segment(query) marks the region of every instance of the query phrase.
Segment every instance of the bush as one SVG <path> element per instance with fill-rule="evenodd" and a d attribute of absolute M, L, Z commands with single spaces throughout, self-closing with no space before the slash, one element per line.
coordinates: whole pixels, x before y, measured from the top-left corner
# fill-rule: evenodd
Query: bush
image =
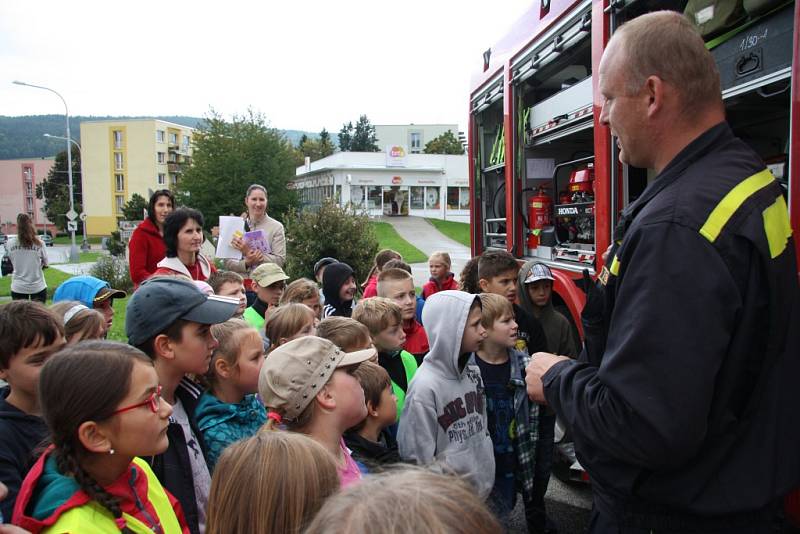
<path fill-rule="evenodd" d="M 108 240 L 106 245 L 108 250 L 111 255 L 117 257 L 121 257 L 125 255 L 126 251 L 126 244 L 121 238 L 119 230 L 111 232 L 111 236 Z"/>
<path fill-rule="evenodd" d="M 109 282 L 112 288 L 123 290 L 130 294 L 133 290 L 133 283 L 130 277 L 129 269 L 127 261 L 123 258 L 103 255 L 97 261 L 90 269 L 89 274 L 102 280 Z"/>
<path fill-rule="evenodd" d="M 348 264 L 354 269 L 358 281 L 363 280 L 371 269 L 375 255 L 378 250 L 378 241 L 366 215 L 357 213 L 351 208 L 343 208 L 330 200 L 326 200 L 317 211 L 305 210 L 301 211 L 289 210 L 286 221 L 287 253 L 286 273 L 293 279 L 303 277 L 314 279 L 313 267 L 316 261 L 323 257 L 333 257 Z"/>

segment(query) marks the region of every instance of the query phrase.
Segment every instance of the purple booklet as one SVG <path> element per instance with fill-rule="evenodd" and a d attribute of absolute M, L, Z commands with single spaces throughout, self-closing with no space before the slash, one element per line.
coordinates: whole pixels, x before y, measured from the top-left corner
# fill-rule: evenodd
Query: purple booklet
<path fill-rule="evenodd" d="M 271 247 L 263 230 L 257 230 L 255 231 L 246 232 L 243 237 L 244 242 L 248 245 L 249 248 L 259 250 L 264 254 L 271 254 Z"/>

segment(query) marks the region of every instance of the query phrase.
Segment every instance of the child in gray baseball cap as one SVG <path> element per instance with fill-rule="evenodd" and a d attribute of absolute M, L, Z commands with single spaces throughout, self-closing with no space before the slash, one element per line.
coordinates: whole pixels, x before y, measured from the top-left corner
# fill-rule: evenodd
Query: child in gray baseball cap
<path fill-rule="evenodd" d="M 238 306 L 238 299 L 204 294 L 190 280 L 166 276 L 152 278 L 142 283 L 126 305 L 126 332 L 129 344 L 139 348 L 153 360 L 162 390 L 162 398 L 174 407 L 167 431 L 169 446 L 165 452 L 146 459 L 160 481 L 181 504 L 192 534 L 204 531 L 211 479 L 207 463 L 205 446 L 194 416 L 196 405 L 204 389 L 187 375 L 202 375 L 207 373 L 213 350 L 219 345 L 210 330 L 211 325 L 224 322 L 233 316 Z"/>

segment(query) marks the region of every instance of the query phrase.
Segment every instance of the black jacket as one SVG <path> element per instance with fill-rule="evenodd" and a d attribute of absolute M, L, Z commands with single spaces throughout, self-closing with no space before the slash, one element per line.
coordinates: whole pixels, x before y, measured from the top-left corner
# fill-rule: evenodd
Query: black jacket
<path fill-rule="evenodd" d="M 767 172 L 760 158 L 722 122 L 689 144 L 622 214 L 627 227 L 611 264 L 606 290 L 610 304 L 608 337 L 599 367 L 579 362 L 560 362 L 544 375 L 545 397 L 573 433 L 579 459 L 591 476 L 597 509 L 627 524 L 656 529 L 667 524 L 710 530 L 712 525 L 741 524 L 755 516 L 797 484 L 800 464 L 800 389 L 797 385 L 800 368 L 800 320 L 795 250 L 781 187 Z"/>
<path fill-rule="evenodd" d="M 401 462 L 396 441 L 387 430 L 383 430 L 381 436 L 385 441 L 386 445 L 373 442 L 363 437 L 356 432 L 350 431 L 346 432 L 343 437 L 347 446 L 351 451 L 351 455 L 357 462 L 361 462 L 372 472 L 380 471 L 382 466 L 399 463 Z"/>
<path fill-rule="evenodd" d="M 0 388 L 0 481 L 8 487 L 8 496 L 0 502 L 0 509 L 6 521 L 10 522 L 16 497 L 19 491 L 22 481 L 35 461 L 34 454 L 42 443 L 47 438 L 48 432 L 46 424 L 40 417 L 26 414 L 5 401 L 10 392 L 10 387 Z"/>
<path fill-rule="evenodd" d="M 192 534 L 199 534 L 199 520 L 191 465 L 187 446 L 183 431 L 180 425 L 170 421 L 167 432 L 169 440 L 169 447 L 164 453 L 143 459 L 148 461 L 157 477 L 162 484 L 180 503 L 183 509 L 186 520 Z M 187 414 L 191 428 L 198 441 L 207 463 L 207 453 L 201 432 L 198 427 L 194 415 L 197 402 L 203 391 L 196 383 L 184 378 L 177 388 L 175 394 Z"/>
<path fill-rule="evenodd" d="M 354 275 L 353 269 L 345 263 L 338 262 L 327 266 L 323 274 L 323 280 L 322 289 L 325 300 L 325 304 L 323 308 L 323 318 L 331 316 L 336 316 L 351 317 L 352 311 L 353 301 L 342 301 L 339 295 L 341 288 L 348 279 Z"/>

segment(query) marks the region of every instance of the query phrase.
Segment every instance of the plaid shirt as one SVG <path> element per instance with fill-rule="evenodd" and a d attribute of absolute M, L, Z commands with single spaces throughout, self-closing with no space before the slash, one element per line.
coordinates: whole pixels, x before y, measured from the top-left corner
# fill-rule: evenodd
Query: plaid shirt
<path fill-rule="evenodd" d="M 513 349 L 509 353 L 511 368 L 510 386 L 514 388 L 514 404 L 516 431 L 515 449 L 517 453 L 518 468 L 517 473 L 517 483 L 523 494 L 523 499 L 526 503 L 531 500 L 534 478 L 534 468 L 536 457 L 536 450 L 538 438 L 539 404 L 529 401 L 527 393 L 525 379 L 525 370 L 530 360 L 529 354 Z"/>

